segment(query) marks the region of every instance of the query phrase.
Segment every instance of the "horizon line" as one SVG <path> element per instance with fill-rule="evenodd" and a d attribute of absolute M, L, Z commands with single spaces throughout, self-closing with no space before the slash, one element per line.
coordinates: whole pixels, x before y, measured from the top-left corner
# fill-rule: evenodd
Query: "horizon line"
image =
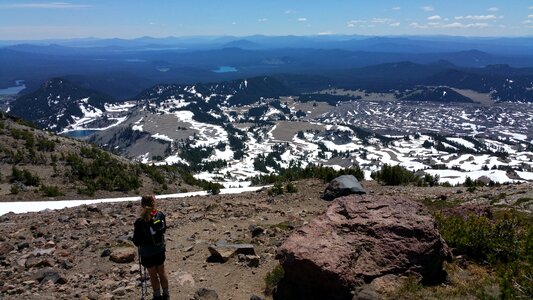
<path fill-rule="evenodd" d="M 529 35 L 489 35 L 485 36 L 463 35 L 433 34 L 405 34 L 375 35 L 353 34 L 324 34 L 316 33 L 318 34 L 297 35 L 293 34 L 279 35 L 259 34 L 245 35 L 208 35 L 210 34 L 202 35 L 183 35 L 179 36 L 175 35 L 163 36 L 159 37 L 146 35 L 135 37 L 97 37 L 93 36 L 79 37 L 60 37 L 36 39 L 6 39 L 0 38 L 0 42 L 31 41 L 38 41 L 45 42 L 43 41 L 70 40 L 110 40 L 114 39 L 123 40 L 136 40 L 146 38 L 158 39 L 181 38 L 221 38 L 225 37 L 242 38 L 252 37 L 256 36 L 271 37 L 333 37 L 337 36 L 342 37 L 362 37 L 366 38 L 381 37 L 403 37 L 407 38 L 414 37 L 442 37 L 461 38 L 484 39 L 490 39 L 499 38 L 503 39 L 508 38 L 533 38 L 533 34 Z"/>

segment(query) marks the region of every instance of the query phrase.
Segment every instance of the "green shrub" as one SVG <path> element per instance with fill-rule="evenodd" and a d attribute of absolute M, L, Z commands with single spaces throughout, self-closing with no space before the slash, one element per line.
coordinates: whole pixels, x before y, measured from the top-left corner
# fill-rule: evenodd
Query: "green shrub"
<path fill-rule="evenodd" d="M 290 182 L 288 183 L 287 183 L 286 187 L 286 191 L 289 193 L 296 193 L 298 191 L 295 185 L 291 182 Z"/>
<path fill-rule="evenodd" d="M 271 196 L 275 196 L 283 194 L 284 191 L 283 186 L 281 182 L 276 182 L 272 188 L 268 191 L 268 194 Z"/>
<path fill-rule="evenodd" d="M 18 186 L 15 185 L 11 185 L 10 192 L 15 195 L 19 193 L 20 191 L 18 187 Z"/>
<path fill-rule="evenodd" d="M 12 172 L 10 180 L 10 182 L 14 183 L 15 182 L 20 182 L 26 185 L 31 186 L 37 186 L 39 185 L 40 179 L 37 175 L 32 174 L 30 171 L 26 170 L 21 170 L 16 167 L 17 166 L 12 166 Z"/>
<path fill-rule="evenodd" d="M 411 183 L 418 183 L 422 180 L 412 172 L 403 167 L 398 165 L 392 166 L 386 164 L 382 166 L 380 171 L 373 172 L 371 175 L 372 178 L 387 185 L 405 185 Z"/>
<path fill-rule="evenodd" d="M 284 270 L 281 265 L 277 265 L 271 272 L 267 273 L 267 274 L 265 278 L 265 294 L 267 295 L 271 295 L 274 289 L 284 276 Z"/>
<path fill-rule="evenodd" d="M 221 184 L 209 182 L 206 186 L 206 189 L 209 194 L 216 195 L 220 194 L 221 188 L 222 187 L 224 187 Z"/>
<path fill-rule="evenodd" d="M 326 167 L 319 165 L 309 164 L 307 167 L 303 168 L 297 165 L 285 169 L 285 168 L 279 170 L 278 174 L 273 173 L 266 175 L 260 175 L 250 178 L 252 185 L 272 184 L 278 182 L 286 182 L 312 178 L 321 179 L 326 182 L 328 182 L 337 177 L 343 175 L 353 175 L 359 180 L 364 180 L 364 173 L 358 165 L 351 168 L 348 168 L 337 171 L 330 167 Z"/>
<path fill-rule="evenodd" d="M 443 237 L 456 254 L 464 255 L 469 259 L 487 266 L 493 270 L 500 280 L 501 299 L 511 299 L 520 298 L 529 299 L 533 298 L 533 286 L 531 282 L 533 274 L 533 229 L 531 217 L 517 212 L 505 212 L 500 215 L 495 214 L 494 221 L 482 216 L 469 215 L 465 217 L 459 216 L 445 216 L 437 213 L 436 219 L 439 230 Z"/>
<path fill-rule="evenodd" d="M 45 197 L 55 197 L 64 195 L 64 194 L 60 192 L 59 188 L 56 186 L 51 186 L 41 185 L 41 191 Z"/>

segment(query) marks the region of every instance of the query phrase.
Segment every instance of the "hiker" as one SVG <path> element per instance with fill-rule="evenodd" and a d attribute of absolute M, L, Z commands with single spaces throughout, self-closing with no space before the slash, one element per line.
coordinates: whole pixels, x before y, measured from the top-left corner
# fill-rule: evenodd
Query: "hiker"
<path fill-rule="evenodd" d="M 142 196 L 141 203 L 140 217 L 134 222 L 134 229 L 133 242 L 138 248 L 140 262 L 148 271 L 153 291 L 153 300 L 165 300 L 169 299 L 168 278 L 164 266 L 165 258 L 165 247 L 164 234 L 166 230 L 166 222 L 164 213 L 155 209 L 155 196 Z"/>

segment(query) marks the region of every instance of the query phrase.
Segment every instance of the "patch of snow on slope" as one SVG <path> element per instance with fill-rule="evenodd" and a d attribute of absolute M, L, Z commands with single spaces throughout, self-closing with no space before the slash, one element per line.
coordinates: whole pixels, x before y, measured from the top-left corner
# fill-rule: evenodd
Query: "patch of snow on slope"
<path fill-rule="evenodd" d="M 50 201 L 33 201 L 11 202 L 4 202 L 0 203 L 0 216 L 10 212 L 17 213 L 22 213 L 35 212 L 49 209 L 54 210 L 72 207 L 102 203 L 124 202 L 133 201 L 140 201 L 141 197 L 137 196 L 132 197 L 108 198 L 85 200 L 72 200 Z M 175 194 L 157 195 L 156 199 L 168 199 L 208 195 L 207 191 L 196 191 L 198 192 L 179 193 Z M 262 189 L 265 186 L 257 186 L 253 187 L 229 188 L 221 189 L 220 194 L 236 194 L 255 191 Z"/>
<path fill-rule="evenodd" d="M 475 149 L 475 145 L 473 143 L 466 140 L 462 138 L 456 138 L 448 137 L 446 139 L 461 145 L 468 148 Z"/>
<path fill-rule="evenodd" d="M 173 138 L 172 140 L 171 138 L 167 136 L 162 134 L 156 133 L 157 134 L 153 134 L 151 137 L 155 139 L 159 139 L 165 141 L 173 142 Z"/>
<path fill-rule="evenodd" d="M 130 111 L 128 110 L 136 105 L 135 103 L 125 102 L 126 103 L 118 104 L 110 104 L 106 103 L 104 106 L 105 110 L 108 112 L 125 112 Z"/>

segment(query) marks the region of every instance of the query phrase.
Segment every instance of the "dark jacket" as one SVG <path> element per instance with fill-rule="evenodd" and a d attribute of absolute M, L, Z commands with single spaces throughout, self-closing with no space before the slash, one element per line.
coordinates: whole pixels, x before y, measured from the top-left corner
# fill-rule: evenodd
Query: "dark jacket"
<path fill-rule="evenodd" d="M 134 224 L 134 229 L 133 242 L 139 249 L 140 256 L 151 256 L 160 254 L 165 252 L 165 247 L 164 234 L 166 231 L 166 219 L 164 213 L 157 211 L 152 211 L 152 220 L 146 221 L 141 218 L 137 219 Z"/>

